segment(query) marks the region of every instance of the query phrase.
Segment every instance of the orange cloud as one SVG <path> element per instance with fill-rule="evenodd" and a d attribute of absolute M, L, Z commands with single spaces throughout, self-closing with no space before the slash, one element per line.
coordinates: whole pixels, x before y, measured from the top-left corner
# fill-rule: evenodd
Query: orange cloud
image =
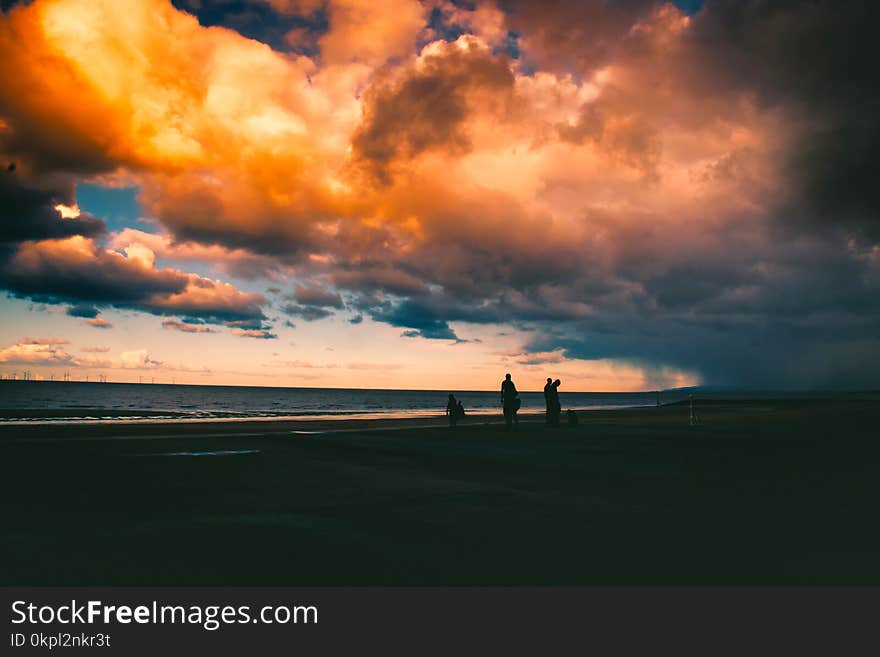
<path fill-rule="evenodd" d="M 90 326 L 95 327 L 93 328 L 108 329 L 113 328 L 113 324 L 107 320 L 103 318 L 99 317 L 95 317 L 84 321 L 83 323 Z"/>
<path fill-rule="evenodd" d="M 245 249 L 296 265 L 315 255 L 339 259 L 404 255 L 449 229 L 487 238 L 497 220 L 485 215 L 488 204 L 522 232 L 541 215 L 569 239 L 583 239 L 585 208 L 608 210 L 625 198 L 625 215 L 647 212 L 679 223 L 682 209 L 693 202 L 692 172 L 742 147 L 742 134 L 753 133 L 748 145 L 759 157 L 781 147 L 782 124 L 745 107 L 734 111 L 690 95 L 686 86 L 675 86 L 676 70 L 663 69 L 656 52 L 675 52 L 689 24 L 670 6 L 633 21 L 596 14 L 597 29 L 615 31 L 624 24 L 635 30 L 624 38 L 643 43 L 579 84 L 560 72 L 522 73 L 507 56 L 493 54 L 489 42 L 504 28 L 497 7 L 482 4 L 473 12 L 445 10 L 476 33 L 452 43 L 434 42 L 412 56 L 415 35 L 426 25 L 425 7 L 416 2 L 402 2 L 392 13 L 369 2 L 329 2 L 330 31 L 321 38 L 321 61 L 281 54 L 224 28 L 202 28 L 194 18 L 161 1 L 48 0 L 13 10 L 3 22 L 0 52 L 5 72 L 2 92 L 12 147 L 21 149 L 27 168 L 126 169 L 142 184 L 142 203 L 174 234 L 175 244 L 221 245 L 228 253 L 201 253 L 219 259 Z M 381 176 L 402 175 L 399 185 L 379 190 L 357 173 L 361 163 Z M 44 128 L 61 117 L 65 158 L 50 150 L 58 141 Z M 724 114 L 726 122 L 693 130 L 694 116 Z M 277 5 L 282 11 L 306 11 L 296 2 Z M 399 57 L 399 63 L 376 69 L 389 56 Z"/>
<path fill-rule="evenodd" d="M 366 94 L 364 121 L 353 137 L 353 146 L 358 157 L 373 165 L 381 178 L 387 178 L 385 169 L 396 160 L 409 160 L 424 152 L 440 149 L 452 157 L 472 150 L 472 144 L 465 128 L 475 112 L 484 115 L 492 113 L 503 118 L 509 110 L 514 82 L 510 62 L 504 57 L 493 56 L 484 43 L 473 37 L 463 37 L 452 44 L 437 42 L 425 48 L 413 62 L 391 74 L 378 76 Z"/>
<path fill-rule="evenodd" d="M 261 339 L 274 339 L 278 337 L 266 330 L 246 329 L 231 329 L 231 334 L 238 337 Z"/>
<path fill-rule="evenodd" d="M 378 3 L 368 0 L 329 0 L 328 7 L 330 30 L 319 41 L 323 63 L 331 65 L 359 62 L 372 66 L 382 65 L 389 58 L 409 54 L 415 46 L 417 36 L 424 27 L 427 17 L 427 8 L 416 0 L 388 0 Z"/>

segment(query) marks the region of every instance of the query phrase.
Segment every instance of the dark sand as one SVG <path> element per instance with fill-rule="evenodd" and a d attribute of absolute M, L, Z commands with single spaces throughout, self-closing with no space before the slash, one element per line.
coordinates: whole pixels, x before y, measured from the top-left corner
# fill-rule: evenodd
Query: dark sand
<path fill-rule="evenodd" d="M 471 418 L 456 430 L 420 427 L 432 421 L 236 422 L 0 427 L 0 484 L 4 511 L 0 542 L 0 585 L 73 585 L 634 584 L 880 584 L 880 479 L 879 402 L 811 401 L 700 402 L 701 427 L 688 427 L 686 406 L 581 413 L 579 427 L 544 428 L 539 418 L 525 418 L 517 433 L 506 434 L 496 418 Z M 166 453 L 245 450 L 216 456 L 170 456 Z"/>

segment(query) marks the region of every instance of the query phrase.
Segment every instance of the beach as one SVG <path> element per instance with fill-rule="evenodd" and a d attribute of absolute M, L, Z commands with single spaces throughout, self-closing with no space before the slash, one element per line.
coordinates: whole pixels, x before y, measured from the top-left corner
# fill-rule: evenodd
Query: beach
<path fill-rule="evenodd" d="M 441 416 L 392 420 L 284 420 L 0 426 L 0 479 L 5 510 L 0 548 L 0 583 L 7 585 L 371 585 L 880 584 L 880 531 L 874 518 L 880 497 L 880 444 L 875 438 L 880 403 L 872 399 L 698 401 L 699 426 L 690 426 L 687 404 L 580 412 L 578 426 L 544 427 L 542 415 L 524 415 L 517 431 L 505 432 L 500 413 L 469 416 L 453 431 Z"/>

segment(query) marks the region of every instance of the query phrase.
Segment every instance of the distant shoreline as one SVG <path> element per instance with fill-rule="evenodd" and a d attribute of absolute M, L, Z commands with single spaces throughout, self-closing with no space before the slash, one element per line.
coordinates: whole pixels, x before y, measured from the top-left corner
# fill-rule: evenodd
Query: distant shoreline
<path fill-rule="evenodd" d="M 282 410 L 235 408 L 200 408 L 183 406 L 179 408 L 58 407 L 40 408 L 0 408 L 0 429 L 12 430 L 17 427 L 49 427 L 119 425 L 141 425 L 242 424 L 253 423 L 262 427 L 273 424 L 292 424 L 340 426 L 345 423 L 371 424 L 421 422 L 430 422 L 429 426 L 444 426 L 446 422 L 444 409 L 438 405 L 418 408 L 294 408 Z M 764 393 L 747 394 L 695 393 L 694 400 L 701 407 L 730 404 L 792 404 L 846 401 L 880 401 L 880 392 Z M 575 399 L 563 399 L 563 409 L 582 413 L 641 410 L 687 404 L 690 397 L 679 394 L 667 393 L 659 405 L 651 401 L 652 394 L 641 395 L 642 399 L 616 400 L 622 403 L 578 403 L 577 393 L 566 393 Z M 485 405 L 476 405 L 468 408 L 464 423 L 482 423 L 494 418 L 501 418 L 501 409 Z M 523 406 L 518 415 L 523 418 L 543 417 L 544 411 L 535 393 L 526 393 L 532 402 Z"/>

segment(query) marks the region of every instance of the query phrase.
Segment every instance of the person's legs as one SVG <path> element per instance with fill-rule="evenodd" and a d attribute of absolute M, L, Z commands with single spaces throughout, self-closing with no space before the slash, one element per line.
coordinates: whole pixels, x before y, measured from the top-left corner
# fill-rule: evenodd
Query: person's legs
<path fill-rule="evenodd" d="M 512 421 L 512 412 L 510 408 L 506 407 L 504 409 L 505 428 L 509 431 L 511 429 Z"/>

